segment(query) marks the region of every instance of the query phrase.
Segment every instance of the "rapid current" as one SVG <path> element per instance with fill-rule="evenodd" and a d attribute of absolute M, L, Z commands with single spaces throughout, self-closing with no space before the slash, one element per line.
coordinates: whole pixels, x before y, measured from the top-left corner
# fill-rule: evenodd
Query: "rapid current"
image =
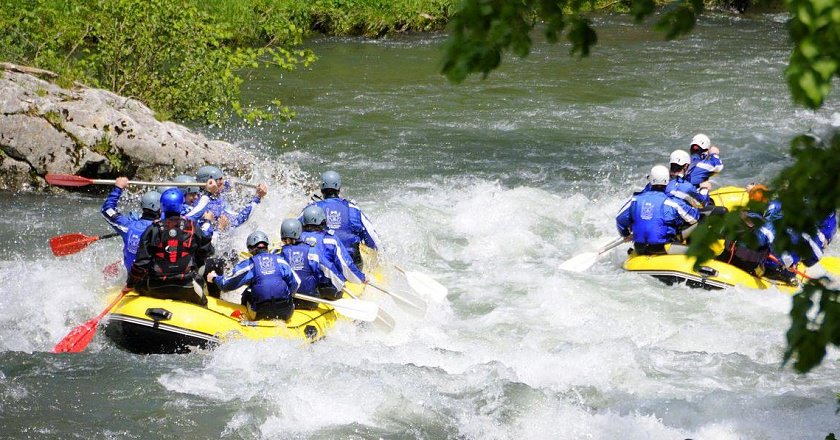
<path fill-rule="evenodd" d="M 319 39 L 307 43 L 321 58 L 310 70 L 300 72 L 258 71 L 247 84 L 246 100 L 261 105 L 279 97 L 299 114 L 292 122 L 269 122 L 255 127 L 195 128 L 266 157 L 261 173 L 275 167 L 300 167 L 300 183 L 330 168 L 343 174 L 344 191 L 370 215 L 385 244 L 384 260 L 432 275 L 451 290 L 445 303 L 432 303 L 422 318 L 403 312 L 387 296 L 371 296 L 398 320 L 395 331 L 386 335 L 369 326 L 343 322 L 324 340 L 311 345 L 289 340 L 237 341 L 192 354 L 139 356 L 120 351 L 100 335 L 82 355 L 56 355 L 48 352 L 71 328 L 96 315 L 104 306 L 104 292 L 115 283 L 103 280 L 102 268 L 119 258 L 120 242 L 103 240 L 78 255 L 53 258 L 46 240 L 72 231 L 92 235 L 110 232 L 98 212 L 105 194 L 0 193 L 0 438 L 206 439 L 345 438 L 584 439 L 821 439 L 840 428 L 836 399 L 840 377 L 837 350 L 807 377 L 780 367 L 791 299 L 779 291 L 704 291 L 672 286 L 621 269 L 625 246 L 580 275 L 562 272 L 557 265 L 578 253 L 592 250 L 616 237 L 614 215 L 633 190 L 640 188 L 651 165 L 665 162 L 673 148 L 687 148 L 693 134 L 705 132 L 719 148 L 726 168 L 714 181 L 720 186 L 770 180 L 789 161 L 788 144 L 793 135 L 840 125 L 838 90 L 819 112 L 806 111 L 793 104 L 783 78 L 790 47 L 782 15 L 738 16 L 705 16 L 692 34 L 673 43 L 623 17 L 598 17 L 599 42 L 589 59 L 568 57 L 568 46 L 537 43 L 528 59 L 509 58 L 487 79 L 471 78 L 461 85 L 448 84 L 438 73 L 444 35 L 406 35 L 377 40 Z M 297 185 L 272 183 L 268 199 L 236 236 L 238 243 L 257 226 L 277 237 L 281 219 L 298 213 L 309 198 Z M 388 272 L 393 289 L 409 289 L 394 270 Z M 136 197 L 122 207 L 134 210 Z M 827 253 L 840 255 L 836 242 Z"/>

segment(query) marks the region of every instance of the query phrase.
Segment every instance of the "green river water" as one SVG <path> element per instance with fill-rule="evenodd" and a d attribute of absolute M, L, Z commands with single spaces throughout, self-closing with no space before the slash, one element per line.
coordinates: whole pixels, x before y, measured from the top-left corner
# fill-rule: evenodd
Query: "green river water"
<path fill-rule="evenodd" d="M 583 275 L 561 272 L 557 264 L 580 252 L 591 250 L 615 237 L 614 215 L 631 192 L 642 187 L 648 170 L 703 131 L 720 150 L 726 168 L 714 181 L 721 186 L 768 180 L 790 161 L 787 144 L 794 134 L 840 125 L 837 93 L 816 113 L 793 106 L 782 76 L 790 49 L 782 15 L 742 16 L 717 15 L 704 18 L 690 36 L 672 43 L 618 15 L 598 18 L 599 44 L 588 59 L 569 58 L 568 47 L 538 44 L 527 59 L 506 58 L 500 71 L 453 86 L 438 74 L 444 35 L 404 35 L 374 41 L 320 37 L 307 43 L 321 58 L 311 69 L 292 73 L 260 71 L 247 83 L 245 99 L 260 105 L 279 97 L 299 114 L 292 122 L 272 122 L 253 127 L 196 127 L 266 158 L 258 174 L 279 167 L 298 167 L 310 179 L 328 168 L 342 173 L 345 192 L 368 213 L 385 243 L 385 259 L 431 275 L 451 289 L 446 302 L 430 304 L 425 317 L 407 315 L 385 297 L 373 297 L 398 320 L 396 330 L 386 335 L 369 326 L 341 323 L 326 340 L 308 346 L 296 341 L 233 342 L 212 350 L 180 356 L 127 354 L 98 337 L 84 354 L 70 356 L 47 353 L 69 329 L 100 312 L 109 283 L 100 272 L 121 253 L 118 242 L 97 243 L 86 252 L 60 260 L 51 256 L 45 240 L 60 233 L 107 233 L 96 195 L 0 194 L 5 215 L 0 218 L 0 438 L 64 439 L 287 438 L 820 439 L 840 429 L 835 396 L 840 380 L 837 351 L 831 351 L 819 369 L 804 377 L 780 366 L 791 299 L 778 291 L 730 290 L 711 292 L 664 286 L 655 280 L 622 271 L 623 249 L 615 251 Z M 257 226 L 277 236 L 281 219 L 299 212 L 308 199 L 296 186 L 272 184 L 270 196 L 234 239 L 239 242 Z M 394 289 L 409 289 L 395 272 L 391 273 Z M 838 255 L 836 242 L 827 253 Z"/>

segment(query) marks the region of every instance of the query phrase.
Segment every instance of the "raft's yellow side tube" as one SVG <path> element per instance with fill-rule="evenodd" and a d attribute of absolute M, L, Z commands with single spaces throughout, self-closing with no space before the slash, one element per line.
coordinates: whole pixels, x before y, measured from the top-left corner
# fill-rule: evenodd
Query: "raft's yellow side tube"
<path fill-rule="evenodd" d="M 208 346 L 232 339 L 248 339 L 257 340 L 276 337 L 313 341 L 323 338 L 341 317 L 329 305 L 323 304 L 312 310 L 295 310 L 288 321 L 272 320 L 250 321 L 247 307 L 216 298 L 208 297 L 208 303 L 206 307 L 186 302 L 142 296 L 130 291 L 110 312 L 106 326 L 106 335 L 118 345 L 130 351 L 144 353 L 187 352 L 191 346 Z M 371 255 L 369 278 L 376 280 L 378 284 L 384 284 L 382 271 L 376 266 L 375 257 Z M 356 297 L 364 296 L 367 285 L 347 283 L 344 290 Z M 115 297 L 119 291 L 110 293 L 109 298 Z"/>
<path fill-rule="evenodd" d="M 699 272 L 693 269 L 695 258 L 682 255 L 664 255 L 644 256 L 631 254 L 622 266 L 626 270 L 648 274 L 670 284 L 684 280 L 693 287 L 722 288 L 739 285 L 754 289 L 766 289 L 774 286 L 783 292 L 792 293 L 798 291 L 798 286 L 755 276 L 737 267 L 718 260 L 711 260 L 703 263 Z M 746 205 L 749 201 L 747 189 L 729 186 L 720 188 L 710 193 L 715 205 L 732 209 Z M 821 262 L 828 272 L 840 275 L 840 257 L 823 257 Z M 712 247 L 716 255 L 721 253 L 724 241 L 720 240 Z M 801 263 L 799 267 L 800 272 L 804 272 L 806 268 Z M 804 282 L 804 277 L 798 276 L 797 281 Z"/>

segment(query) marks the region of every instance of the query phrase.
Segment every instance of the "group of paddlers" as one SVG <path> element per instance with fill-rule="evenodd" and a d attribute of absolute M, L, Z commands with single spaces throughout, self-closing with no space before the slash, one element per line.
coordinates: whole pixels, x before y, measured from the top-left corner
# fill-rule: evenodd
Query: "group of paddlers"
<path fill-rule="evenodd" d="M 651 169 L 646 187 L 632 196 L 621 208 L 616 218 L 617 229 L 624 238 L 632 236 L 634 251 L 639 255 L 684 254 L 687 248 L 681 244 L 688 238 L 702 215 L 713 215 L 726 212 L 724 207 L 715 207 L 709 193 L 711 186 L 709 179 L 723 169 L 719 149 L 711 145 L 709 137 L 698 133 L 691 141 L 690 152 L 676 150 L 671 153 L 669 167 L 658 165 Z M 791 282 L 795 279 L 796 265 L 801 262 L 810 268 L 818 263 L 837 230 L 836 212 L 832 212 L 810 230 L 806 231 L 783 230 L 793 244 L 805 244 L 806 252 L 800 255 L 791 251 L 777 251 L 775 244 L 778 231 L 775 225 L 781 217 L 781 203 L 777 200 L 768 200 L 768 188 L 758 183 L 747 188 L 750 199 L 766 205 L 766 210 L 761 213 L 745 211 L 742 218 L 746 226 L 753 230 L 759 245 L 749 246 L 741 242 L 726 242 L 722 252 L 716 258 L 741 268 L 754 275 Z"/>
<path fill-rule="evenodd" d="M 142 213 L 138 216 L 122 214 L 116 207 L 129 181 L 124 177 L 117 178 L 114 187 L 102 207 L 102 214 L 124 240 L 123 261 L 128 272 L 126 289 L 143 295 L 207 305 L 207 295 L 218 297 L 220 292 L 247 287 L 242 294 L 242 304 L 247 306 L 252 319 L 288 319 L 296 308 L 314 308 L 318 304 L 292 298 L 296 292 L 317 298 L 332 300 L 340 298 L 345 282 L 366 283 L 360 244 L 375 250 L 380 247 L 379 240 L 370 221 L 353 202 L 340 197 L 341 177 L 334 170 L 321 174 L 321 197 L 306 207 L 298 218 L 284 219 L 280 227 L 281 243 L 273 248 L 266 233 L 258 229 L 247 236 L 246 243 L 249 256 L 224 273 L 225 259 L 214 257 L 213 236 L 244 224 L 267 193 L 266 184 L 255 185 L 255 196 L 238 211 L 231 210 L 224 194 L 232 188 L 232 182 L 215 165 L 198 168 L 195 176 L 180 175 L 173 180 L 183 185 L 145 193 L 141 198 Z"/>

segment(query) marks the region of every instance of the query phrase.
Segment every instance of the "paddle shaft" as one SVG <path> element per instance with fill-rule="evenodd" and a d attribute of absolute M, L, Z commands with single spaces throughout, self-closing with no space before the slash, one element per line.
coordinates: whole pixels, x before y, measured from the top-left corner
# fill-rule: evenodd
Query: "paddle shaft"
<path fill-rule="evenodd" d="M 256 189 L 258 185 L 245 182 L 238 180 L 233 180 L 233 184 L 236 185 L 240 185 L 249 188 Z"/>
<path fill-rule="evenodd" d="M 136 181 L 128 181 L 127 183 L 130 185 L 143 186 L 163 186 L 180 187 L 201 186 L 201 183 L 191 182 L 158 182 Z M 105 179 L 91 179 L 92 184 L 103 185 L 114 185 L 116 180 Z"/>
<path fill-rule="evenodd" d="M 388 290 L 382 287 L 370 282 L 366 284 L 377 290 L 396 299 L 405 304 L 417 309 L 425 309 L 426 304 L 422 299 L 418 298 L 417 299 L 418 304 L 402 296 Z"/>
<path fill-rule="evenodd" d="M 793 267 L 791 267 L 787 269 L 794 273 L 801 276 L 805 279 L 810 280 L 814 279 L 813 278 L 806 274 Z M 775 262 L 776 263 L 784 267 L 784 263 L 781 262 L 778 258 L 771 254 L 768 254 L 768 258 Z"/>
<path fill-rule="evenodd" d="M 93 338 L 98 327 L 99 322 L 121 301 L 128 291 L 123 289 L 112 303 L 107 306 L 100 314 L 88 321 L 72 329 L 53 349 L 53 353 L 61 353 L 70 352 L 77 353 L 83 351 Z"/>
<path fill-rule="evenodd" d="M 48 184 L 53 185 L 61 186 L 78 187 L 90 185 L 115 185 L 116 179 L 93 179 L 81 176 L 66 174 L 55 174 L 49 173 L 44 177 Z M 179 187 L 202 186 L 197 182 L 156 182 L 134 181 L 128 181 L 128 184 L 143 186 L 170 186 Z"/>
<path fill-rule="evenodd" d="M 620 237 L 606 245 L 598 250 L 598 256 L 632 239 L 632 235 L 625 237 Z"/>
<path fill-rule="evenodd" d="M 342 314 L 352 319 L 371 322 L 377 319 L 378 307 L 375 303 L 360 300 L 342 299 L 332 301 L 303 294 L 295 293 L 293 296 L 294 298 L 312 302 L 319 303 L 331 306 L 337 313 Z M 351 303 L 345 301 L 354 301 L 358 303 L 359 308 L 355 307 L 349 307 Z M 364 310 L 366 308 L 369 310 Z"/>

